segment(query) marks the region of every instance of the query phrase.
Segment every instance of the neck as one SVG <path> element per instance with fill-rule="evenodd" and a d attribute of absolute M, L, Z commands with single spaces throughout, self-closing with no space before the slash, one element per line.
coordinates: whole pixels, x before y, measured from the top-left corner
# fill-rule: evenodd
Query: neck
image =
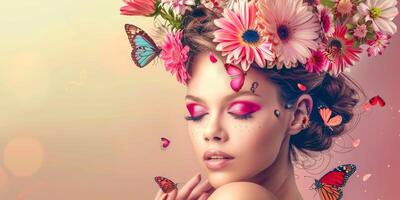
<path fill-rule="evenodd" d="M 268 190 L 274 194 L 280 200 L 302 200 L 301 195 L 296 185 L 293 166 L 290 159 L 289 150 L 289 137 L 286 137 L 282 143 L 280 151 L 276 159 L 272 165 L 262 171 L 254 177 L 253 177 L 251 181 L 263 186 Z"/>

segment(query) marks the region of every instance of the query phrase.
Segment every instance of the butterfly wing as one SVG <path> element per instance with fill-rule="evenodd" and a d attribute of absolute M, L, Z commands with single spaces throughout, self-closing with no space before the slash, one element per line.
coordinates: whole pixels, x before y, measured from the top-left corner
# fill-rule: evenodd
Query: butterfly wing
<path fill-rule="evenodd" d="M 330 119 L 329 120 L 327 123 L 328 126 L 336 126 L 341 124 L 342 120 L 342 116 L 338 115 L 336 115 L 336 116 Z"/>
<path fill-rule="evenodd" d="M 231 88 L 236 92 L 238 92 L 242 87 L 244 83 L 244 74 L 242 70 L 236 66 L 231 64 L 225 64 L 225 68 L 228 74 L 231 78 L 232 79 L 230 83 Z"/>
<path fill-rule="evenodd" d="M 320 108 L 319 111 L 321 117 L 324 122 L 324 124 L 331 127 L 332 126 L 336 126 L 341 124 L 342 120 L 342 116 L 340 115 L 336 115 L 335 117 L 331 118 L 332 113 L 331 109 L 327 108 Z"/>
<path fill-rule="evenodd" d="M 157 46 L 150 36 L 141 29 L 139 27 L 129 24 L 125 24 L 125 29 L 128 36 L 129 41 L 133 49 L 132 50 L 131 55 L 132 59 L 137 66 L 141 68 L 142 68 L 149 64 L 154 58 L 158 56 L 161 51 Z"/>
<path fill-rule="evenodd" d="M 356 170 L 356 166 L 353 164 L 347 164 L 345 165 L 341 165 L 337 167 L 323 176 L 320 180 L 321 183 L 327 185 L 331 185 L 337 187 L 344 187 L 346 183 L 349 178 Z"/>
<path fill-rule="evenodd" d="M 161 138 L 162 143 L 162 147 L 165 148 L 167 148 L 169 146 L 170 142 L 170 140 L 164 137 Z"/>
<path fill-rule="evenodd" d="M 155 179 L 156 183 L 157 183 L 164 193 L 168 193 L 174 190 L 175 189 L 177 189 L 176 184 L 172 181 L 164 177 L 160 176 L 156 176 Z"/>
<path fill-rule="evenodd" d="M 320 108 L 319 111 L 321 117 L 324 122 L 324 124 L 327 124 L 329 120 L 332 113 L 332 111 L 328 108 Z"/>
<path fill-rule="evenodd" d="M 321 185 L 323 186 L 319 189 L 318 190 L 319 195 L 322 200 L 340 200 L 342 198 L 343 194 L 342 190 L 339 188 L 334 186 L 328 185 Z"/>

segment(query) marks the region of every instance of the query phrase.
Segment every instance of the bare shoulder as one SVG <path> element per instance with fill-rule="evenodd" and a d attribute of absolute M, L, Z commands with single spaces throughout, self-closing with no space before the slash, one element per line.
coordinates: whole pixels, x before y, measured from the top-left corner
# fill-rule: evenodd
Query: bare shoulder
<path fill-rule="evenodd" d="M 212 195 L 207 199 L 210 200 L 223 200 L 227 199 L 234 200 L 241 200 L 245 199 L 250 200 L 277 200 L 277 199 L 271 192 L 267 190 L 263 187 L 257 184 L 249 182 L 233 182 L 224 185 L 220 187 L 212 193 Z"/>

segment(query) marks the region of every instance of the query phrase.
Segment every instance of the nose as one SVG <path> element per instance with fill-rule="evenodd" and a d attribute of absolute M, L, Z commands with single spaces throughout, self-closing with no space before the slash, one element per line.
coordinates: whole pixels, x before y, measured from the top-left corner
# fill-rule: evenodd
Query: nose
<path fill-rule="evenodd" d="M 222 127 L 221 122 L 222 124 L 222 121 L 220 117 L 216 115 L 212 116 L 211 116 L 208 122 L 207 126 L 204 131 L 204 140 L 208 142 L 210 141 L 223 142 L 227 141 L 228 140 L 228 136 L 227 134 Z"/>

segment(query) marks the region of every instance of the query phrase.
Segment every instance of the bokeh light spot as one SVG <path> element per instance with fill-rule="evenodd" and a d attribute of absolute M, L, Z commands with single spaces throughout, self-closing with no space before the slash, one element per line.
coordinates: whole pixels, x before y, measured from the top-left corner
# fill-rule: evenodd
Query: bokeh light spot
<path fill-rule="evenodd" d="M 13 139 L 5 146 L 4 153 L 4 164 L 5 168 L 9 170 L 14 176 L 22 177 L 23 176 L 31 176 L 35 174 L 42 166 L 44 158 L 44 151 L 42 146 L 40 142 L 36 139 L 32 137 L 24 136 L 20 136 L 22 137 L 17 137 Z"/>

